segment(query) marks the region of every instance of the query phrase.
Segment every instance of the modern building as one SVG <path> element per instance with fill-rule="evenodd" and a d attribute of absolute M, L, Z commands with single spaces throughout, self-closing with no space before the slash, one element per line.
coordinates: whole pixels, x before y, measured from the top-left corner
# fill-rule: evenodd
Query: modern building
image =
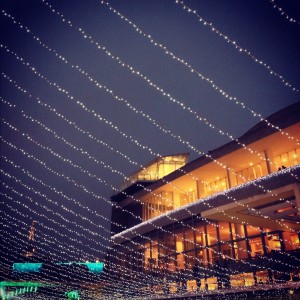
<path fill-rule="evenodd" d="M 242 136 L 188 163 L 188 154 L 183 154 L 160 157 L 129 177 L 121 192 L 111 197 L 113 205 L 112 216 L 112 248 L 110 262 L 112 272 L 125 280 L 131 280 L 142 274 L 151 281 L 140 281 L 142 290 L 144 283 L 151 285 L 152 291 L 177 293 L 182 288 L 191 291 L 198 288 L 211 290 L 219 288 L 239 286 L 251 286 L 260 282 L 271 283 L 298 279 L 300 271 L 300 244 L 299 240 L 300 224 L 300 103 L 296 103 L 272 115 L 252 128 Z"/>

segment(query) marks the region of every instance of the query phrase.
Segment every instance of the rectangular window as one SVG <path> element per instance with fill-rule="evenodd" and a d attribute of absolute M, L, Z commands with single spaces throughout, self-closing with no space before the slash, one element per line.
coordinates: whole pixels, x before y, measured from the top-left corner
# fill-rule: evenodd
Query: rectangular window
<path fill-rule="evenodd" d="M 247 225 L 247 233 L 248 237 L 250 237 L 255 235 L 259 235 L 261 232 L 259 227 L 258 227 Z"/>
<path fill-rule="evenodd" d="M 216 226 L 215 224 L 208 224 L 207 226 L 206 224 L 207 235 L 208 245 L 212 245 L 218 243 L 217 235 Z"/>
<path fill-rule="evenodd" d="M 245 240 L 241 240 L 234 243 L 234 245 L 235 255 L 236 259 L 241 260 L 239 259 L 243 260 L 248 258 L 248 254 L 246 245 L 246 241 Z"/>
<path fill-rule="evenodd" d="M 176 243 L 177 261 L 177 267 L 180 269 L 184 269 L 185 267 L 185 260 L 183 252 L 185 251 L 185 247 L 184 234 L 182 233 L 177 233 L 176 236 Z"/>
<path fill-rule="evenodd" d="M 280 239 L 278 234 L 267 234 L 265 237 L 265 242 L 268 254 L 269 253 L 272 251 L 281 251 L 281 244 Z"/>
<path fill-rule="evenodd" d="M 157 241 L 153 241 L 152 244 L 152 250 L 151 248 L 152 252 L 151 254 L 152 256 L 152 266 L 150 267 L 154 268 L 158 267 L 158 245 Z"/>
<path fill-rule="evenodd" d="M 293 250 L 300 249 L 300 245 L 299 238 L 297 233 L 289 232 L 283 232 L 283 237 L 285 248 L 288 251 Z"/>
<path fill-rule="evenodd" d="M 237 172 L 236 173 L 237 182 L 238 184 L 242 184 L 252 180 L 256 179 L 265 175 L 267 175 L 267 169 L 265 164 L 259 163 L 254 165 L 252 162 L 249 162 L 249 167 L 244 169 Z"/>
<path fill-rule="evenodd" d="M 150 247 L 150 243 L 146 243 L 144 247 L 144 266 L 145 270 L 149 270 L 150 268 L 150 262 L 151 256 Z"/>
<path fill-rule="evenodd" d="M 228 183 L 227 177 L 225 177 L 220 179 L 218 178 L 217 180 L 207 183 L 204 184 L 204 188 L 206 196 L 207 195 L 211 195 L 218 192 L 226 190 L 228 188 L 227 181 Z"/>
<path fill-rule="evenodd" d="M 274 157 L 273 162 L 274 160 L 275 168 L 279 169 L 283 167 L 281 166 L 290 167 L 296 165 L 300 163 L 300 148 L 296 148 L 298 149 L 295 149 L 285 153 L 282 153 L 281 155 Z"/>
<path fill-rule="evenodd" d="M 249 239 L 250 248 L 251 252 L 251 257 L 254 258 L 259 257 L 257 256 L 261 256 L 265 253 L 263 253 L 263 248 L 262 241 L 261 237 L 256 237 L 258 238 L 253 238 Z"/>
<path fill-rule="evenodd" d="M 212 247 L 208 249 L 209 253 L 210 263 L 213 264 L 214 264 L 219 261 L 219 257 L 220 257 L 218 250 L 218 247 Z"/>
<path fill-rule="evenodd" d="M 220 239 L 223 243 L 225 241 L 229 241 L 231 240 L 231 236 L 229 224 L 228 222 L 219 222 L 219 229 Z"/>
<path fill-rule="evenodd" d="M 187 229 L 185 232 L 185 250 L 188 251 L 193 250 L 195 248 L 194 235 L 194 230 L 190 229 Z"/>
<path fill-rule="evenodd" d="M 208 260 L 207 251 L 204 247 L 203 249 L 197 251 L 197 257 L 199 261 L 200 265 L 202 265 L 206 266 L 208 264 Z"/>
<path fill-rule="evenodd" d="M 206 245 L 205 239 L 204 226 L 196 226 L 195 230 L 196 240 L 196 247 L 198 248 Z"/>
<path fill-rule="evenodd" d="M 174 256 L 170 256 L 172 257 L 168 257 L 167 266 L 167 270 L 170 272 L 174 272 L 176 270 L 176 266 L 175 262 L 176 260 Z"/>
<path fill-rule="evenodd" d="M 233 257 L 232 245 L 228 243 L 224 244 L 222 244 L 221 247 L 221 251 L 223 258 L 224 259 L 228 259 Z"/>
<path fill-rule="evenodd" d="M 194 251 L 190 251 L 186 253 L 186 258 L 185 256 L 186 262 L 186 268 L 191 270 L 195 264 L 196 260 L 195 257 L 195 253 Z"/>
<path fill-rule="evenodd" d="M 195 191 L 191 191 L 186 193 L 181 193 L 180 196 L 180 206 L 183 206 L 190 203 L 194 202 L 196 199 L 196 193 Z"/>
<path fill-rule="evenodd" d="M 244 238 L 245 237 L 245 233 L 244 226 L 243 224 L 234 224 L 232 223 L 231 225 L 233 237 L 234 241 L 236 239 Z"/>

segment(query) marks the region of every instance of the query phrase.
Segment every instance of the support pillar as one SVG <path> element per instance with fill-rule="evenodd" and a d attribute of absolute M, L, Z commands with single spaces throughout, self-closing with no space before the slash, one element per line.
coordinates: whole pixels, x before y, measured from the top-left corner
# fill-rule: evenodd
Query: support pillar
<path fill-rule="evenodd" d="M 267 169 L 268 174 L 271 174 L 272 171 L 271 170 L 270 162 L 269 161 L 268 152 L 265 150 L 263 151 L 266 163 Z"/>

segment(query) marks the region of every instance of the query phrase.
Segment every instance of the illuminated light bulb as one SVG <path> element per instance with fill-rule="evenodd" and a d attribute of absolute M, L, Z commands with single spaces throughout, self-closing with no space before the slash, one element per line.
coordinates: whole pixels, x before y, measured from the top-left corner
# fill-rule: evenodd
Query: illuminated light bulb
<path fill-rule="evenodd" d="M 283 9 L 274 3 L 274 0 L 268 0 L 272 5 L 272 7 L 278 11 L 279 11 L 280 15 L 284 16 L 286 20 L 290 21 L 288 22 L 297 23 L 299 26 L 300 24 L 300 22 L 295 19 L 291 17 L 284 11 L 283 10 Z"/>

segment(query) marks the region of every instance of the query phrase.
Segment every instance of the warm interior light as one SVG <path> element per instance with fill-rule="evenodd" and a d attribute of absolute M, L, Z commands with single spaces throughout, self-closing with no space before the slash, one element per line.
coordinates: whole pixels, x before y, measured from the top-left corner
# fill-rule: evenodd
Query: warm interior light
<path fill-rule="evenodd" d="M 275 211 L 275 213 L 279 213 L 290 210 L 294 208 L 293 206 L 287 206 L 289 207 L 281 208 Z"/>

